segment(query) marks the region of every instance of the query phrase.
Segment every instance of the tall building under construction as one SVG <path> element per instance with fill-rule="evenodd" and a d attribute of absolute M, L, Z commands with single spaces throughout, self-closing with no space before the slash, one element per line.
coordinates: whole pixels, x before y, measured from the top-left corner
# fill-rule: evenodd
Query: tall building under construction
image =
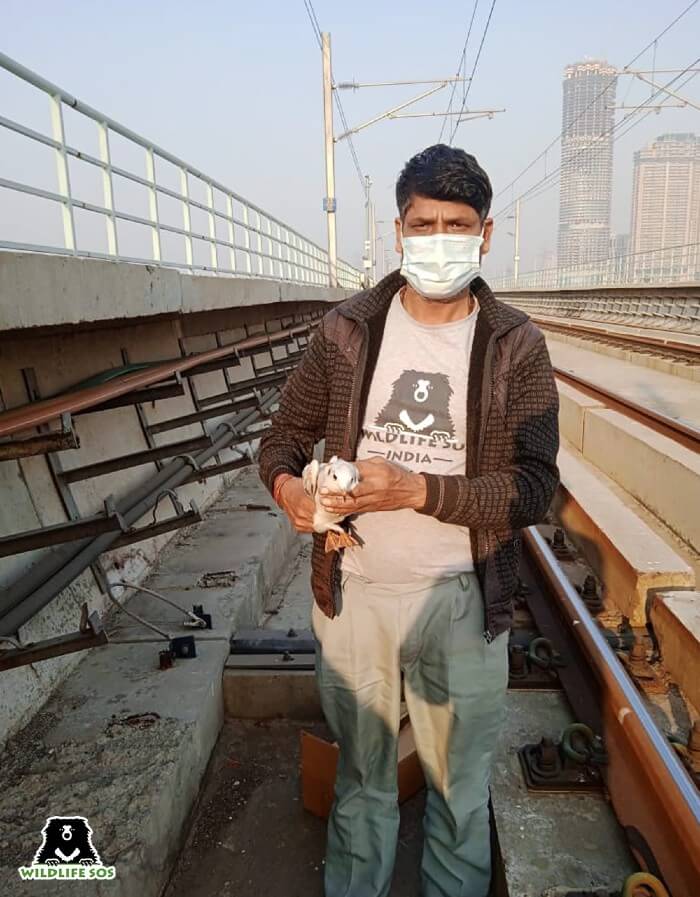
<path fill-rule="evenodd" d="M 615 67 L 604 61 L 589 60 L 568 65 L 564 70 L 563 91 L 560 200 L 558 244 L 558 264 L 561 269 L 576 265 L 576 279 L 585 276 L 586 266 L 608 256 L 610 243 L 610 221 L 613 163 L 613 135 L 617 76 Z"/>
<path fill-rule="evenodd" d="M 696 134 L 682 133 L 661 135 L 650 145 L 634 153 L 634 164 L 630 244 L 632 276 L 638 282 L 694 281 L 700 274 L 700 138 Z"/>

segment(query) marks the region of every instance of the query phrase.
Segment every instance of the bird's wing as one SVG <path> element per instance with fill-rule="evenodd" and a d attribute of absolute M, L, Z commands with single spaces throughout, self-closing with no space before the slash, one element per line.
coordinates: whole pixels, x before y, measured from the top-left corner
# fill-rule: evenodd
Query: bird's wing
<path fill-rule="evenodd" d="M 306 465 L 302 473 L 302 481 L 304 490 L 306 494 L 312 497 L 315 496 L 320 466 L 318 459 L 313 459 L 310 463 Z"/>

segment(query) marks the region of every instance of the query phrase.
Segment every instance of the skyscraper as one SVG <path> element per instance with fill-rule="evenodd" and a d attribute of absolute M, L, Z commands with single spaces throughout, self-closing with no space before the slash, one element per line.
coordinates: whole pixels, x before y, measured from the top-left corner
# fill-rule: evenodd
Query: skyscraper
<path fill-rule="evenodd" d="M 631 237 L 630 252 L 634 279 L 643 282 L 655 282 L 695 280 L 700 274 L 700 136 L 686 134 L 663 134 L 650 145 L 634 153 Z"/>
<path fill-rule="evenodd" d="M 610 218 L 613 162 L 613 142 L 612 133 L 617 79 L 615 67 L 604 61 L 591 60 L 575 63 L 564 69 L 563 91 L 558 261 L 558 267 L 578 266 L 576 280 L 585 279 L 586 265 L 607 257 L 610 244 Z"/>

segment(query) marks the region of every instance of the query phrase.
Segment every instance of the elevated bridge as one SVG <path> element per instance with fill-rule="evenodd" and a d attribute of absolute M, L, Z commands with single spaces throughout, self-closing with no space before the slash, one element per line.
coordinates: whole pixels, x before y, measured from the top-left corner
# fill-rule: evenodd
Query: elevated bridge
<path fill-rule="evenodd" d="M 87 814 L 118 877 L 108 892 L 121 895 L 292 893 L 320 893 L 325 814 L 332 791 L 335 755 L 320 713 L 312 670 L 308 542 L 294 533 L 256 477 L 255 452 L 287 378 L 303 354 L 321 315 L 363 285 L 367 275 L 341 261 L 333 273 L 326 251 L 224 185 L 1 54 L 0 67 L 48 101 L 46 131 L 0 116 L 0 129 L 53 155 L 55 185 L 0 174 L 0 203 L 14 214 L 24 200 L 59 213 L 55 233 L 41 212 L 19 240 L 0 232 L 0 745 L 0 880 L 7 895 L 33 894 L 16 874 L 30 859 L 36 834 L 50 813 Z M 700 567 L 700 285 L 500 286 L 498 297 L 525 310 L 545 332 L 559 387 L 562 484 L 546 522 L 525 532 L 522 583 L 512 638 L 508 721 L 493 776 L 494 896 L 613 892 L 639 866 L 663 880 L 671 897 L 698 897 L 700 886 L 700 597 L 695 590 Z M 423 782 L 408 723 L 400 745 L 403 816 L 394 895 L 416 894 Z M 548 789 L 521 765 L 522 747 L 541 769 L 562 759 L 552 743 L 582 755 Z M 90 153 L 70 137 L 74 115 L 96 129 L 98 151 Z M 77 172 L 89 170 L 99 178 L 99 196 L 83 194 Z M 129 144 L 133 166 L 115 162 L 117 138 Z M 593 763 L 592 735 L 601 737 L 607 762 Z"/>

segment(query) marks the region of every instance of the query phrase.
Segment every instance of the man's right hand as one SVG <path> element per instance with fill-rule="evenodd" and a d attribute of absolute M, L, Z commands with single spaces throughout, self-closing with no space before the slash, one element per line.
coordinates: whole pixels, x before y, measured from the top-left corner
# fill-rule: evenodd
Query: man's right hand
<path fill-rule="evenodd" d="M 316 509 L 314 501 L 304 490 L 301 477 L 292 477 L 282 484 L 279 494 L 279 505 L 286 514 L 294 527 L 299 532 L 313 532 L 313 517 Z"/>

